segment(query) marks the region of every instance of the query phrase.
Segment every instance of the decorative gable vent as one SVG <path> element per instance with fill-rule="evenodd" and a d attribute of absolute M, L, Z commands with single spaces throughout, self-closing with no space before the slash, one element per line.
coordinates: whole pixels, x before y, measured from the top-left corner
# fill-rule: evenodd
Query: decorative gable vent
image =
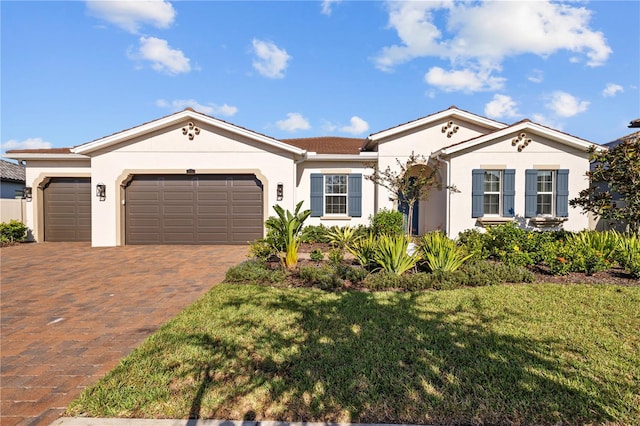
<path fill-rule="evenodd" d="M 451 138 L 453 134 L 458 132 L 457 131 L 459 130 L 459 125 L 455 125 L 453 121 L 449 121 L 446 125 L 442 127 L 441 131 L 446 134 L 448 138 Z"/>
<path fill-rule="evenodd" d="M 532 140 L 530 140 L 532 139 L 527 137 L 526 133 L 522 132 L 515 138 L 513 138 L 511 143 L 513 147 L 514 146 L 518 145 L 518 152 L 522 152 L 522 150 L 530 144 Z"/>
<path fill-rule="evenodd" d="M 200 128 L 196 127 L 193 122 L 188 122 L 186 126 L 182 128 L 182 133 L 183 135 L 187 135 L 189 140 L 193 140 L 195 136 L 199 134 L 200 132 Z"/>

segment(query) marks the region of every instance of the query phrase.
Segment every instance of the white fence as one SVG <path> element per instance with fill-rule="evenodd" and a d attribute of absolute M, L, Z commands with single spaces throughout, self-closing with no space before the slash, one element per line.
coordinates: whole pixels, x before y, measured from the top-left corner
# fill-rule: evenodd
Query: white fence
<path fill-rule="evenodd" d="M 8 222 L 11 220 L 17 220 L 25 224 L 26 218 L 26 204 L 25 200 L 19 199 L 0 199 L 0 222 Z"/>

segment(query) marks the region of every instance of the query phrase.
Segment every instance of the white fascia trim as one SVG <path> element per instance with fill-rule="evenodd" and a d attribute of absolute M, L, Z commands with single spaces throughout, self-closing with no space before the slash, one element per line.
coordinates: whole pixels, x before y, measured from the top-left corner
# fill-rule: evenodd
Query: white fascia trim
<path fill-rule="evenodd" d="M 377 133 L 372 134 L 368 137 L 369 141 L 375 142 L 402 132 L 426 125 L 444 118 L 459 118 L 495 129 L 501 129 L 507 127 L 507 125 L 496 121 L 457 109 L 448 109 L 432 115 Z"/>
<path fill-rule="evenodd" d="M 5 157 L 8 158 L 18 160 L 80 160 L 84 160 L 89 161 L 90 157 L 84 155 L 69 153 L 71 154 L 51 153 L 16 153 L 14 154 L 5 154 Z"/>
<path fill-rule="evenodd" d="M 204 123 L 230 132 L 283 150 L 293 154 L 302 156 L 305 154 L 305 150 L 292 146 L 271 138 L 211 117 L 192 111 L 183 111 L 122 132 L 91 142 L 72 148 L 72 152 L 79 154 L 87 154 L 97 150 L 102 149 L 152 131 L 169 126 L 188 119 L 198 120 Z"/>
<path fill-rule="evenodd" d="M 308 152 L 306 157 L 303 161 L 377 161 L 378 157 L 378 152 L 372 152 L 362 153 L 358 155 L 350 154 L 318 154 L 314 152 Z"/>
<path fill-rule="evenodd" d="M 530 122 L 524 122 L 497 131 L 483 136 L 478 137 L 467 142 L 462 143 L 446 148 L 444 148 L 434 154 L 450 155 L 473 147 L 507 135 L 511 133 L 515 133 L 528 130 L 532 131 L 539 135 L 547 137 L 552 140 L 574 148 L 586 150 L 595 145 L 597 150 L 599 145 L 543 126 Z"/>

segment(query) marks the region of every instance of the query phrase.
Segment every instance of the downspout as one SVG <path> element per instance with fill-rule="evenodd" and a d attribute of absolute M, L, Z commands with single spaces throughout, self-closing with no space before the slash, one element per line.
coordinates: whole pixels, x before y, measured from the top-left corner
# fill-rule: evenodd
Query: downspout
<path fill-rule="evenodd" d="M 299 159 L 294 161 L 293 175 L 292 180 L 293 186 L 292 191 L 293 207 L 294 209 L 297 204 L 297 175 L 298 165 L 307 160 L 308 154 L 306 150 L 302 153 L 302 158 Z"/>

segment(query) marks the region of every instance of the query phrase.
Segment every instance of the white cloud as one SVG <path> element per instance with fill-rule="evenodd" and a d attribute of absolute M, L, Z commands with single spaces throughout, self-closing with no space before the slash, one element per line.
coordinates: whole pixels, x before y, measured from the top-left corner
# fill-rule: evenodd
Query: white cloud
<path fill-rule="evenodd" d="M 253 52 L 256 56 L 253 61 L 253 67 L 262 75 L 269 78 L 283 78 L 285 69 L 286 69 L 291 58 L 284 49 L 281 49 L 272 42 L 255 39 L 252 40 Z"/>
<path fill-rule="evenodd" d="M 533 69 L 527 78 L 530 81 L 534 83 L 541 83 L 543 80 L 544 75 L 542 70 L 537 69 Z"/>
<path fill-rule="evenodd" d="M 495 94 L 493 98 L 490 102 L 486 104 L 484 109 L 485 115 L 491 118 L 499 118 L 508 117 L 510 118 L 517 117 L 519 114 L 517 110 L 517 103 L 509 96 L 499 94 Z"/>
<path fill-rule="evenodd" d="M 181 73 L 187 73 L 191 71 L 190 59 L 186 57 L 181 50 L 171 48 L 166 40 L 153 37 L 143 37 L 139 38 L 139 48 L 136 52 L 131 50 L 127 53 L 130 59 L 147 61 L 151 62 L 151 66 L 155 71 L 171 75 L 175 75 Z"/>
<path fill-rule="evenodd" d="M 298 130 L 307 130 L 311 128 L 309 122 L 299 113 L 287 113 L 287 119 L 278 121 L 276 122 L 276 126 L 281 130 L 289 132 L 294 132 Z"/>
<path fill-rule="evenodd" d="M 469 92 L 492 90 L 499 90 L 504 87 L 505 78 L 492 76 L 490 72 L 480 71 L 476 71 L 469 69 L 447 71 L 439 67 L 432 67 L 425 75 L 425 81 L 429 84 L 437 87 L 446 92 L 458 91 Z"/>
<path fill-rule="evenodd" d="M 337 4 L 342 2 L 342 0 L 323 0 L 321 4 L 321 13 L 325 15 L 330 16 L 332 12 L 332 9 L 333 5 Z"/>
<path fill-rule="evenodd" d="M 561 117 L 571 117 L 587 110 L 590 102 L 581 100 L 568 93 L 561 91 L 556 91 L 551 94 L 549 98 L 549 102 L 545 105 L 558 116 Z"/>
<path fill-rule="evenodd" d="M 537 113 L 532 116 L 534 122 L 547 126 L 556 130 L 562 131 L 563 129 L 563 124 L 560 122 L 542 114 Z"/>
<path fill-rule="evenodd" d="M 619 93 L 625 92 L 624 91 L 623 87 L 617 84 L 612 83 L 608 83 L 602 93 L 602 96 L 607 97 L 611 97 L 615 96 Z"/>
<path fill-rule="evenodd" d="M 176 13 L 171 3 L 163 0 L 127 1 L 104 1 L 90 0 L 86 2 L 89 13 L 94 16 L 107 21 L 131 33 L 137 33 L 142 25 L 149 24 L 158 28 L 167 28 L 173 23 Z"/>
<path fill-rule="evenodd" d="M 8 150 L 37 149 L 47 149 L 52 147 L 51 143 L 43 140 L 42 138 L 30 138 L 20 141 L 11 139 L 1 144 L 1 148 L 2 152 L 6 152 Z"/>
<path fill-rule="evenodd" d="M 366 121 L 361 118 L 357 116 L 353 116 L 350 120 L 350 125 L 341 127 L 340 130 L 342 132 L 357 135 L 361 134 L 369 130 L 369 125 Z"/>
<path fill-rule="evenodd" d="M 501 1 L 473 2 L 442 0 L 425 2 L 402 2 L 390 1 L 386 2 L 389 12 L 389 27 L 395 29 L 400 40 L 400 44 L 384 47 L 374 60 L 376 67 L 384 71 L 390 71 L 397 65 L 419 57 L 437 57 L 448 61 L 451 65 L 450 77 L 459 76 L 458 72 L 472 70 L 477 74 L 489 75 L 493 72 L 500 71 L 503 60 L 507 57 L 530 54 L 546 57 L 560 51 L 569 51 L 576 57 L 586 57 L 588 66 L 596 66 L 604 64 L 612 52 L 603 34 L 590 28 L 591 12 L 584 7 L 575 7 L 569 4 L 546 1 L 508 2 Z M 462 84 L 462 90 L 470 90 L 469 85 Z M 449 88 L 455 90 L 456 83 Z"/>
<path fill-rule="evenodd" d="M 227 104 L 219 105 L 213 103 L 201 104 L 193 99 L 182 99 L 174 100 L 170 102 L 164 99 L 158 99 L 156 102 L 156 106 L 163 108 L 170 108 L 174 111 L 181 111 L 188 107 L 190 107 L 199 112 L 209 115 L 230 117 L 234 115 L 238 112 L 238 108 Z"/>

